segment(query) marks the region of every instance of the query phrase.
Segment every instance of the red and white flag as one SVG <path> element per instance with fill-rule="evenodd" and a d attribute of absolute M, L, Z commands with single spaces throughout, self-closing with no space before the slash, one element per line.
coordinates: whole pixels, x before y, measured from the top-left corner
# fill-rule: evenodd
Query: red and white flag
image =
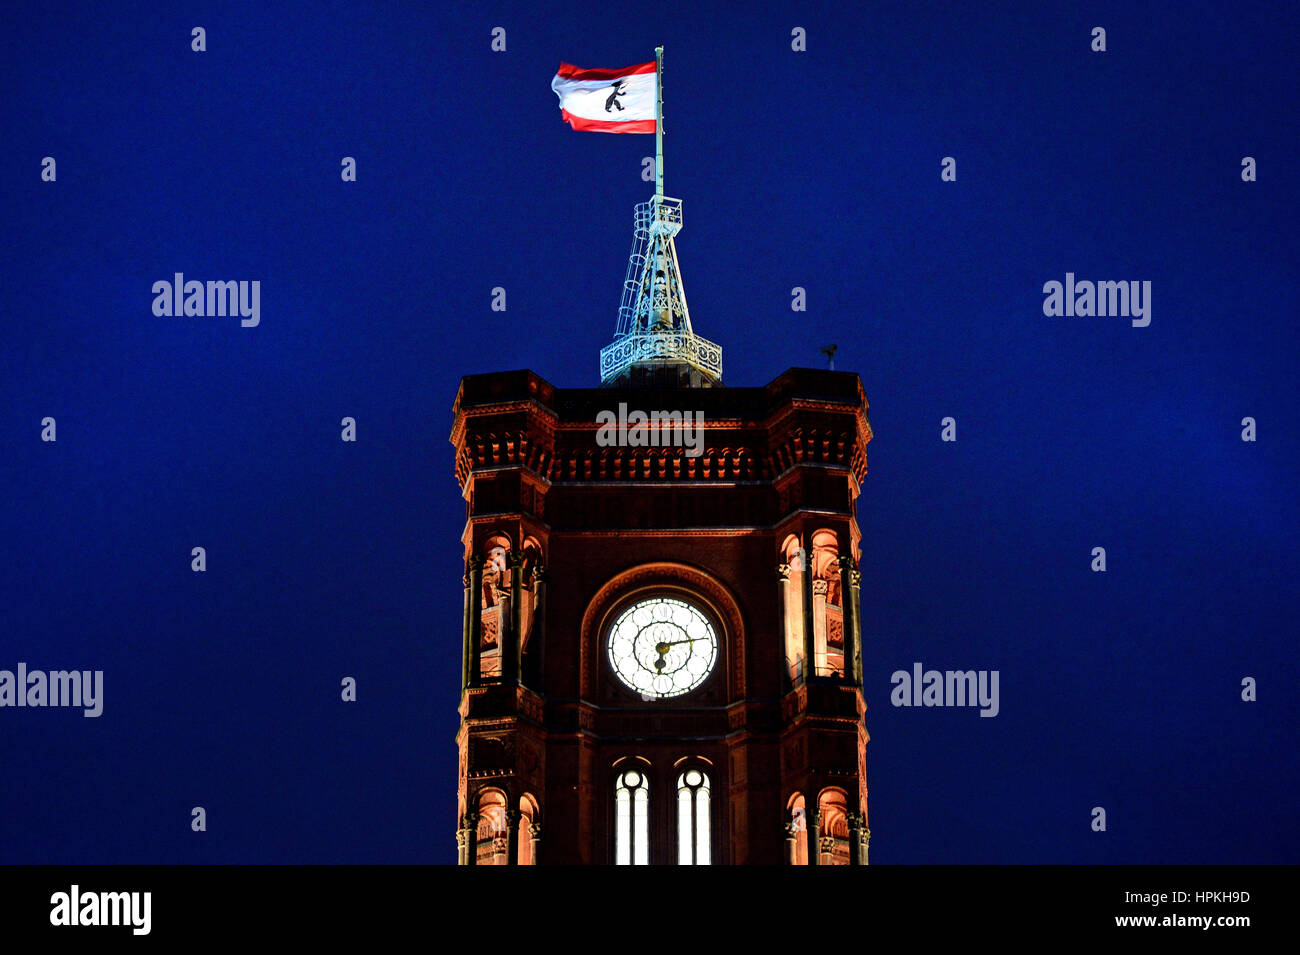
<path fill-rule="evenodd" d="M 559 98 L 563 120 L 577 130 L 617 133 L 656 133 L 657 64 L 653 61 L 620 69 L 583 69 L 563 62 L 550 85 Z"/>

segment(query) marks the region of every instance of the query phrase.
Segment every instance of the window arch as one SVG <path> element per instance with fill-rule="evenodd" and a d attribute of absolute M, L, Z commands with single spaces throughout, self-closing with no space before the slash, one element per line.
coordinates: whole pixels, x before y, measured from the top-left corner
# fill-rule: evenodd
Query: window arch
<path fill-rule="evenodd" d="M 679 774 L 677 782 L 678 812 L 677 816 L 678 840 L 678 865 L 711 865 L 711 793 L 709 776 L 702 766 L 689 766 Z"/>
<path fill-rule="evenodd" d="M 634 765 L 619 772 L 615 790 L 615 865 L 649 865 L 649 779 L 643 767 Z"/>
<path fill-rule="evenodd" d="M 487 789 L 480 793 L 477 800 L 478 826 L 476 839 L 477 865 L 507 865 L 507 813 L 508 801 L 505 793 L 498 789 Z"/>
<path fill-rule="evenodd" d="M 640 592 L 662 591 L 675 593 L 698 606 L 714 626 L 718 639 L 718 650 L 713 677 L 698 688 L 702 698 L 744 698 L 746 690 L 745 647 L 746 626 L 735 596 L 717 578 L 698 568 L 674 562 L 651 562 L 631 567 L 609 578 L 589 601 L 582 617 L 579 642 L 581 666 L 579 692 L 583 698 L 595 694 L 626 701 L 626 689 L 610 667 L 607 640 L 614 617 Z M 657 654 L 649 654 L 651 667 L 657 660 Z"/>
<path fill-rule="evenodd" d="M 821 816 L 819 859 L 820 865 L 850 865 L 849 829 L 847 795 L 843 790 L 833 786 L 822 790 L 818 798 L 818 806 Z"/>
<path fill-rule="evenodd" d="M 537 800 L 529 793 L 525 793 L 520 799 L 520 809 L 517 827 L 518 865 L 537 865 L 537 835 L 540 830 L 540 814 Z"/>

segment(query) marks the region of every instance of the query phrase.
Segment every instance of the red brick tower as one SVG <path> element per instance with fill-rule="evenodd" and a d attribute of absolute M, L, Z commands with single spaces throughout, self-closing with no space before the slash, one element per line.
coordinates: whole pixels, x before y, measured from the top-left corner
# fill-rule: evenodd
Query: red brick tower
<path fill-rule="evenodd" d="M 680 204 L 658 199 L 648 204 L 647 249 L 615 342 L 602 355 L 602 388 L 558 389 L 527 370 L 464 377 L 453 408 L 457 479 L 467 502 L 463 685 L 459 734 L 458 842 L 462 864 L 866 864 L 868 840 L 856 502 L 866 473 L 866 447 L 872 435 L 860 378 L 851 373 L 793 368 L 763 388 L 720 388 L 720 350 L 691 331 L 672 240 L 680 224 Z"/>

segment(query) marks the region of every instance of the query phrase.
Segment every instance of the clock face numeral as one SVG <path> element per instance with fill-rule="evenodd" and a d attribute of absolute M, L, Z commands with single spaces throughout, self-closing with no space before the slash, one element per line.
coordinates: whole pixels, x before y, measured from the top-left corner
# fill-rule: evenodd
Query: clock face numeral
<path fill-rule="evenodd" d="M 639 601 L 619 614 L 608 634 L 607 645 L 610 663 L 620 680 L 629 688 L 647 698 L 668 698 L 686 693 L 701 685 L 714 668 L 718 653 L 717 633 L 706 616 L 692 604 L 673 597 L 656 597 Z"/>

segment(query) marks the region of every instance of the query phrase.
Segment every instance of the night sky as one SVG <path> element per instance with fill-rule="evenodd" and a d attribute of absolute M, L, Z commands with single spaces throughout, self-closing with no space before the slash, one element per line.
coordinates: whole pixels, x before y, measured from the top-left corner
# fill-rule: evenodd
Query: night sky
<path fill-rule="evenodd" d="M 1287 2 L 883 4 L 696 3 L 654 5 L 314 3 L 16 3 L 0 12 L 5 345 L 0 350 L 0 669 L 103 669 L 104 715 L 90 720 L 74 709 L 0 709 L 0 863 L 453 862 L 464 508 L 452 471 L 451 408 L 460 375 L 528 367 L 561 388 L 597 385 L 597 351 L 612 338 L 635 205 L 654 190 L 640 175 L 654 137 L 576 133 L 563 124 L 549 82 L 560 62 L 617 68 L 665 54 L 665 191 L 685 201 L 678 249 L 695 330 L 723 346 L 725 383 L 762 386 L 791 366 L 823 366 L 819 346 L 837 342 L 836 368 L 862 375 L 875 432 L 860 509 L 872 863 L 1228 863 L 1300 861 L 1297 815 L 1297 356 L 1297 5 Z M 890 706 L 891 672 L 925 667 L 1000 671 L 1000 714 Z M 179 272 L 198 280 L 260 280 L 262 321 L 153 315 L 151 284 Z M 1042 286 L 1066 276 L 1153 283 L 1150 327 L 1111 317 L 1045 317 Z M 340 702 L 342 677 L 357 679 L 358 703 Z M 190 572 L 192 547 L 207 548 L 207 573 Z M 357 443 L 339 440 L 343 416 L 357 419 Z M 957 182 L 940 182 L 943 156 L 957 159 Z M 356 157 L 357 182 L 340 181 L 342 157 Z M 1258 702 L 1241 701 L 1242 678 L 1258 679 Z M 1107 52 L 1090 51 L 1092 27 L 1107 29 Z M 193 806 L 207 809 L 208 831 L 190 831 Z M 1243 156 L 1257 159 L 1258 182 L 1241 181 Z M 943 417 L 957 419 L 957 442 L 939 440 Z M 1106 547 L 1108 572 L 1089 570 L 1095 546 Z M 40 441 L 44 417 L 57 419 L 57 443 Z M 207 52 L 191 51 L 192 27 L 206 28 Z M 1244 416 L 1257 419 L 1258 441 L 1240 440 Z M 56 158 L 57 182 L 40 181 L 44 156 Z M 793 287 L 807 289 L 807 312 L 791 311 Z M 1091 831 L 1094 806 L 1107 809 L 1107 832 Z M 507 52 L 490 50 L 495 26 L 506 28 Z M 791 51 L 793 28 L 807 30 L 807 52 Z M 490 310 L 493 288 L 506 289 L 507 311 Z"/>

